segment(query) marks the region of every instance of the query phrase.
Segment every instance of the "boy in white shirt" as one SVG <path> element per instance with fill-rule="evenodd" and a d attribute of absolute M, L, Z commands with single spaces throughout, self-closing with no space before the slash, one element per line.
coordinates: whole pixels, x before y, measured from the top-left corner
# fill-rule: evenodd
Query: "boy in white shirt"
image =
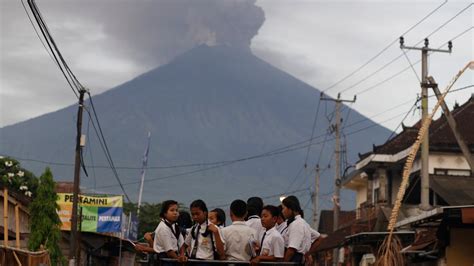
<path fill-rule="evenodd" d="M 256 234 L 255 230 L 246 225 L 244 220 L 247 212 L 247 205 L 244 201 L 240 200 L 236 200 L 231 203 L 230 210 L 230 216 L 233 223 L 231 225 L 224 228 L 221 231 L 225 245 L 225 254 L 227 260 L 240 261 L 249 261 L 252 255 L 252 248 L 250 244 L 255 242 L 255 238 Z"/>
<path fill-rule="evenodd" d="M 256 236 L 262 234 L 265 230 L 262 225 L 260 216 L 262 211 L 263 205 L 263 200 L 259 197 L 250 197 L 247 201 L 247 216 L 246 223 L 249 227 L 253 228 L 256 232 Z"/>
<path fill-rule="evenodd" d="M 284 257 L 284 240 L 280 233 L 277 231 L 276 224 L 279 214 L 279 209 L 275 206 L 268 205 L 263 208 L 261 216 L 262 226 L 266 229 L 259 237 L 257 245 L 258 245 L 258 256 L 252 259 L 251 264 L 255 265 L 262 261 L 281 261 Z"/>

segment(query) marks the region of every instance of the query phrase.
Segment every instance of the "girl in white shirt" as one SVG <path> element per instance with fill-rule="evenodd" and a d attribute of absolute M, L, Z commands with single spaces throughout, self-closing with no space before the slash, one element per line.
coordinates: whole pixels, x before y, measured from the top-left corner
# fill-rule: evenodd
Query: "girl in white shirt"
<path fill-rule="evenodd" d="M 191 259 L 206 260 L 223 259 L 225 255 L 224 250 L 224 246 L 219 228 L 208 221 L 208 210 L 206 204 L 201 200 L 195 200 L 190 204 L 191 216 L 195 224 L 187 236 L 180 252 L 180 261 L 185 262 L 188 257 Z M 188 252 L 189 256 L 185 257 L 185 251 L 189 248 Z"/>
<path fill-rule="evenodd" d="M 219 208 L 214 208 L 216 209 L 211 210 L 208 215 L 208 218 L 210 222 L 216 225 L 220 228 L 223 229 L 221 228 L 225 227 L 226 221 L 226 216 L 225 211 Z"/>
<path fill-rule="evenodd" d="M 301 209 L 299 201 L 295 196 L 287 196 L 282 202 L 282 210 L 283 214 L 287 220 L 287 229 L 283 233 L 283 237 L 285 241 L 285 245 L 286 249 L 284 259 L 284 261 L 295 262 L 300 264 L 304 264 L 304 256 L 309 250 L 311 246 L 311 233 L 307 224 L 301 216 L 302 209 Z"/>
<path fill-rule="evenodd" d="M 167 258 L 178 259 L 178 252 L 180 248 L 184 241 L 183 237 L 176 223 L 179 215 L 178 208 L 178 203 L 173 200 L 167 200 L 162 203 L 162 207 L 160 213 L 161 221 L 158 225 L 155 231 L 155 235 L 154 240 L 153 247 L 156 253 L 158 253 L 159 258 Z M 169 263 L 162 263 L 165 264 L 171 264 Z"/>

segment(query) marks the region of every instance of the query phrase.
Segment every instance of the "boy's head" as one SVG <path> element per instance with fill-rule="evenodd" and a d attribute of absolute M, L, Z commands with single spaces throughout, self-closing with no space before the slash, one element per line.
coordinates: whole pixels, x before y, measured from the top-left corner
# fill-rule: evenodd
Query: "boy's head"
<path fill-rule="evenodd" d="M 262 226 L 268 230 L 274 227 L 277 221 L 279 215 L 279 211 L 278 207 L 270 205 L 267 205 L 263 207 L 261 214 L 261 220 Z"/>
<path fill-rule="evenodd" d="M 247 213 L 247 204 L 242 200 L 238 199 L 233 201 L 230 206 L 230 214 L 232 221 L 241 220 L 243 220 L 245 217 Z"/>
<path fill-rule="evenodd" d="M 247 215 L 250 216 L 255 215 L 260 216 L 263 206 L 263 200 L 259 197 L 250 197 L 247 201 Z"/>

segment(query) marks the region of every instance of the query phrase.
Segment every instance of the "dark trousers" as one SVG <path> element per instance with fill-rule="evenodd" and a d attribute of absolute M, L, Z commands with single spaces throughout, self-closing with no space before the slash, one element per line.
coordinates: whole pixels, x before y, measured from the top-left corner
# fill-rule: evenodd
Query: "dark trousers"
<path fill-rule="evenodd" d="M 303 265 L 304 263 L 304 255 L 301 253 L 295 253 L 291 259 L 290 261 L 293 262 Z"/>

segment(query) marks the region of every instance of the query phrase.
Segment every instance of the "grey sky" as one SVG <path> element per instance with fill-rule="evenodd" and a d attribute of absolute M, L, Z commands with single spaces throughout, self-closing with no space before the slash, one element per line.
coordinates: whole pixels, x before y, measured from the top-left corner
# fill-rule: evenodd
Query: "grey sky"
<path fill-rule="evenodd" d="M 103 1 L 45 0 L 37 2 L 45 19 L 71 68 L 82 82 L 96 95 L 170 60 L 175 56 L 199 43 L 221 43 L 244 46 L 251 42 L 251 49 L 259 57 L 315 87 L 324 89 L 351 72 L 370 58 L 436 7 L 443 1 L 282 1 L 276 0 L 246 1 Z M 37 38 L 19 1 L 1 0 L 0 126 L 16 123 L 75 103 L 75 97 Z M 453 54 L 435 54 L 430 57 L 430 74 L 434 76 L 442 88 L 463 65 L 473 58 L 472 6 L 429 38 L 432 46 L 437 47 L 468 28 L 472 29 L 454 41 Z M 353 107 L 367 116 L 373 116 L 384 110 L 415 98 L 420 88 L 414 72 L 410 69 L 394 79 L 359 96 Z M 432 16 L 405 36 L 407 45 L 413 45 L 468 5 L 471 1 L 453 1 L 446 4 Z M 364 78 L 401 53 L 396 43 L 376 60 L 346 81 L 328 91 L 331 96 Z M 402 57 L 378 74 L 343 94 L 346 98 L 387 78 L 409 65 L 407 59 Z M 465 102 L 474 89 L 469 89 L 448 96 L 448 103 Z M 405 112 L 411 107 L 407 104 L 373 119 L 380 122 Z M 465 74 L 456 87 L 473 84 L 471 72 Z M 401 121 L 401 117 L 382 123 L 392 129 Z M 420 58 L 419 52 L 407 52 L 412 64 Z M 415 69 L 419 74 L 420 66 L 415 64 Z"/>

